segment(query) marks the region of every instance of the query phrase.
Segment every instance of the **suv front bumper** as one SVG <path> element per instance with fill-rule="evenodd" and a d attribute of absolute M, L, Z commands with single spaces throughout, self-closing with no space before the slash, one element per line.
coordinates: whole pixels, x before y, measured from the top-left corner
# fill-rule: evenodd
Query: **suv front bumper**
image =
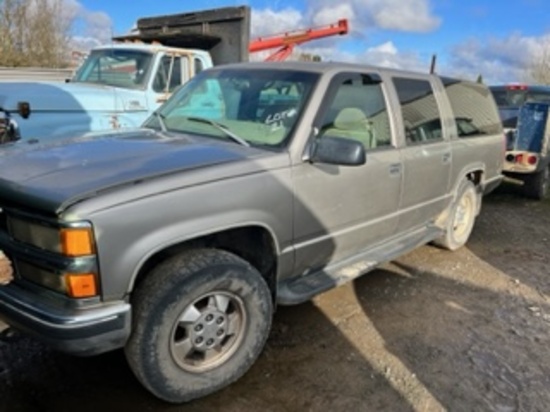
<path fill-rule="evenodd" d="M 0 318 L 13 328 L 30 335 L 60 351 L 83 356 L 92 355 L 123 347 L 129 336 L 131 327 L 131 306 L 125 302 L 119 302 L 99 305 L 91 308 L 79 309 L 56 306 L 47 301 L 37 300 L 37 296 L 14 284 L 6 286 L 0 286 Z"/>

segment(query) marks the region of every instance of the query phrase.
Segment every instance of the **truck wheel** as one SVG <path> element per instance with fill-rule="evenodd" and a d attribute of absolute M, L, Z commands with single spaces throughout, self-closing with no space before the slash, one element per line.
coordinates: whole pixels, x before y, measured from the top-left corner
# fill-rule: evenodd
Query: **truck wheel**
<path fill-rule="evenodd" d="M 133 329 L 125 350 L 128 363 L 140 382 L 158 398 L 174 403 L 180 403 L 204 396 L 225 387 L 239 378 L 249 369 L 262 350 L 270 330 L 273 310 L 272 296 L 266 282 L 255 268 L 240 258 L 228 252 L 212 249 L 201 249 L 186 252 L 170 259 L 156 267 L 139 286 L 133 298 Z"/>
<path fill-rule="evenodd" d="M 548 166 L 542 170 L 534 174 L 525 177 L 524 192 L 526 196 L 534 199 L 541 200 L 547 196 L 548 192 L 548 188 L 550 177 L 550 168 Z"/>
<path fill-rule="evenodd" d="M 460 185 L 458 189 L 457 196 L 451 207 L 451 210 L 448 218 L 444 236 L 434 242 L 438 245 L 446 249 L 453 251 L 458 249 L 466 243 L 473 229 L 476 216 L 480 210 L 481 198 L 476 191 L 475 185 L 470 180 L 464 180 Z"/>

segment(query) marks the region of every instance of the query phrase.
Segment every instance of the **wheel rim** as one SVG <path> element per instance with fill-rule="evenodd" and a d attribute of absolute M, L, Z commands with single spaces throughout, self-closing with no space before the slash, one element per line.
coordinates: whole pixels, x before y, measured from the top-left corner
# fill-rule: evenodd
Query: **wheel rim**
<path fill-rule="evenodd" d="M 461 198 L 457 205 L 453 221 L 453 232 L 455 239 L 459 240 L 468 235 L 472 225 L 475 203 L 474 197 L 467 191 Z"/>
<path fill-rule="evenodd" d="M 197 299 L 183 310 L 175 323 L 170 340 L 170 350 L 173 358 L 182 369 L 192 372 L 203 372 L 216 367 L 223 363 L 234 354 L 243 338 L 245 333 L 247 317 L 245 306 L 240 297 L 233 293 L 225 291 L 219 291 L 206 294 Z"/>

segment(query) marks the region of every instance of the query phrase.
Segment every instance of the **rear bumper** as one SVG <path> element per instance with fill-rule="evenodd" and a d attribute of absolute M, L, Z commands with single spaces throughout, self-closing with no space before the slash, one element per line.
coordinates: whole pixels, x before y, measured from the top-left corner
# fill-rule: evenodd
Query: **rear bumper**
<path fill-rule="evenodd" d="M 79 309 L 56 306 L 49 302 L 37 300 L 36 294 L 32 294 L 14 284 L 0 287 L 0 319 L 15 329 L 30 335 L 60 351 L 82 356 L 93 355 L 122 347 L 128 338 L 131 326 L 131 309 L 129 304 L 125 302 L 98 305 L 92 308 Z"/>

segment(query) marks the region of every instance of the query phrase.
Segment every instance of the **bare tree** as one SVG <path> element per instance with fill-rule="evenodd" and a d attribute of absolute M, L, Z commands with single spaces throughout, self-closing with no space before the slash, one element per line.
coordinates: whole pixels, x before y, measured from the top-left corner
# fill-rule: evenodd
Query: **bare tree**
<path fill-rule="evenodd" d="M 530 67 L 529 74 L 533 81 L 539 84 L 550 85 L 550 36 L 546 36 L 540 46 L 540 50 L 535 57 Z"/>
<path fill-rule="evenodd" d="M 28 66 L 57 68 L 66 66 L 70 56 L 70 36 L 73 20 L 63 12 L 63 0 L 0 0 L 0 66 L 8 66 L 13 67 Z"/>

